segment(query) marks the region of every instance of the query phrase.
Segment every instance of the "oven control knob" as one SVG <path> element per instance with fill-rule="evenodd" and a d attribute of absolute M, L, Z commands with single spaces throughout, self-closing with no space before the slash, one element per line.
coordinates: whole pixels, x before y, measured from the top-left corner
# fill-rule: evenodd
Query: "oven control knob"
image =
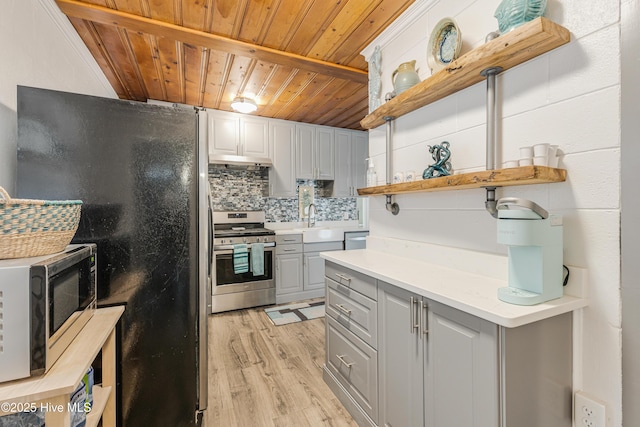
<path fill-rule="evenodd" d="M 260 237 L 257 237 L 256 240 L 258 242 L 260 242 Z"/>
<path fill-rule="evenodd" d="M 243 238 L 244 243 L 247 243 L 247 238 L 245 238 L 247 237 Z"/>

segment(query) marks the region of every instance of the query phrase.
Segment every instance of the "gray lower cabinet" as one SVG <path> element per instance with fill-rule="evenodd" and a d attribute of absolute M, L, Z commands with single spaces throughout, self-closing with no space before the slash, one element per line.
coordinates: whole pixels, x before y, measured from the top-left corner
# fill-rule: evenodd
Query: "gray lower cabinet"
<path fill-rule="evenodd" d="M 288 234 L 284 235 L 276 235 L 276 270 L 275 274 L 276 288 L 276 304 L 284 303 L 296 300 L 298 296 L 303 290 L 303 247 L 301 234 Z"/>
<path fill-rule="evenodd" d="M 447 426 L 498 427 L 497 325 L 424 298 L 384 282 L 378 282 L 379 330 L 380 426 Z"/>
<path fill-rule="evenodd" d="M 324 378 L 360 426 L 411 427 L 417 426 L 436 427 L 460 426 L 471 427 L 571 427 L 572 373 L 572 313 L 567 313 L 515 328 L 507 328 L 327 261 L 327 355 Z M 378 405 L 371 403 L 372 392 L 366 387 L 377 383 Z M 349 358 L 344 342 L 337 350 L 339 340 L 351 342 L 353 358 Z M 377 313 L 377 330 L 370 326 L 372 313 Z M 370 372 L 374 357 L 377 358 L 377 376 Z M 358 363 L 366 372 L 354 370 Z"/>
<path fill-rule="evenodd" d="M 425 426 L 448 426 L 495 427 L 499 425 L 498 325 L 447 306 L 424 299 L 424 305 L 429 314 L 423 313 L 429 321 L 422 327 L 429 332 L 424 336 L 428 343 L 424 360 L 425 368 L 424 393 Z M 534 425 L 526 423 L 517 425 Z"/>
<path fill-rule="evenodd" d="M 276 236 L 276 270 L 275 274 L 276 286 L 276 303 L 279 304 L 306 299 L 325 296 L 324 279 L 325 269 L 323 260 L 319 254 L 323 251 L 342 250 L 342 242 L 316 243 L 302 244 L 302 234 L 285 234 Z"/>
<path fill-rule="evenodd" d="M 319 243 L 305 243 L 304 246 L 303 262 L 304 266 L 304 290 L 322 290 L 323 295 L 325 283 L 324 279 L 325 275 L 325 263 L 324 259 L 320 257 L 320 252 L 329 251 L 343 250 L 343 242 L 323 242 Z"/>
<path fill-rule="evenodd" d="M 377 351 L 366 344 L 331 317 L 326 317 L 327 338 L 326 351 L 326 365 L 330 371 L 358 405 L 371 419 L 375 423 L 377 419 L 378 407 L 377 360 Z"/>
<path fill-rule="evenodd" d="M 377 281 L 370 277 L 333 263 L 327 262 L 325 271 L 326 295 L 326 356 L 323 376 L 325 381 L 347 409 L 359 425 L 372 427 L 377 425 L 379 412 L 378 359 L 377 345 L 378 339 Z"/>
<path fill-rule="evenodd" d="M 392 285 L 378 281 L 379 380 L 380 415 L 379 426 L 424 426 L 424 395 L 425 351 L 427 347 L 427 335 L 423 333 L 422 313 L 423 302 L 422 298 Z"/>

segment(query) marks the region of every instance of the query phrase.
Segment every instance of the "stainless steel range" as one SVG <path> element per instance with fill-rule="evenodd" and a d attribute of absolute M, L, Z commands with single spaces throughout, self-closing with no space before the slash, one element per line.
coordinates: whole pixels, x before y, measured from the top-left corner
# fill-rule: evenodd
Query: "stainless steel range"
<path fill-rule="evenodd" d="M 212 287 L 212 313 L 271 304 L 275 304 L 275 231 L 264 228 L 265 214 L 261 211 L 247 211 L 245 212 L 213 212 L 214 233 L 213 256 L 212 264 L 215 269 L 215 280 Z M 248 268 L 243 269 L 237 264 L 246 250 Z M 261 255 L 260 259 L 254 259 L 254 252 Z M 259 263 L 258 268 L 253 268 L 255 260 Z"/>

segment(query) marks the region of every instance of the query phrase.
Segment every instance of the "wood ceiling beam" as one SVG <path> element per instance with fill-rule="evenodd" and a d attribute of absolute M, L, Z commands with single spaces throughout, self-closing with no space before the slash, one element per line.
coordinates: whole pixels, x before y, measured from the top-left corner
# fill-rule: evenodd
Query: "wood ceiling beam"
<path fill-rule="evenodd" d="M 115 26 L 129 30 L 151 34 L 160 37 L 165 37 L 195 46 L 202 47 L 277 64 L 305 70 L 367 85 L 368 79 L 368 72 L 363 70 L 311 58 L 236 40 L 221 36 L 145 17 L 75 0 L 55 0 L 58 6 L 69 18 L 78 18 L 102 24 Z"/>

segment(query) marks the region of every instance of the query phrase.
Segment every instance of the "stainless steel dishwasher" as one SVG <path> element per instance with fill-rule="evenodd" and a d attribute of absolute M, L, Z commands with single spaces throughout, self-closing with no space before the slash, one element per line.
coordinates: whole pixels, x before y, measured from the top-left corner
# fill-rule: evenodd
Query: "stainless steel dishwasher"
<path fill-rule="evenodd" d="M 349 231 L 344 233 L 344 250 L 361 249 L 366 249 L 366 236 L 370 235 L 368 231 Z"/>

